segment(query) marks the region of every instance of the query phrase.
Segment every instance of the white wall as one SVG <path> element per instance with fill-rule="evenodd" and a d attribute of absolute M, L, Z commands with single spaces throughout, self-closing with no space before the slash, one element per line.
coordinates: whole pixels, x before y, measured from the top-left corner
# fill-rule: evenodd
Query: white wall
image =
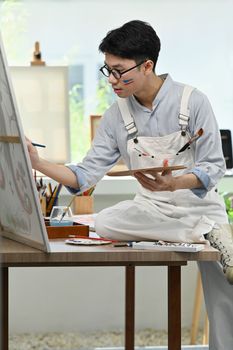
<path fill-rule="evenodd" d="M 233 27 L 232 15 L 233 11 L 233 2 L 228 0 L 142 0 L 66 0 L 52 1 L 22 0 L 26 13 L 24 39 L 19 47 L 25 63 L 29 63 L 32 57 L 33 45 L 36 40 L 40 40 L 43 57 L 48 64 L 71 62 L 85 64 L 84 71 L 86 85 L 85 96 L 89 101 L 88 105 L 91 107 L 95 94 L 97 74 L 96 65 L 103 62 L 103 55 L 98 53 L 98 45 L 108 31 L 119 26 L 128 20 L 139 19 L 149 22 L 156 30 L 161 39 L 162 47 L 157 69 L 157 73 L 169 72 L 175 80 L 191 84 L 206 93 L 212 103 L 220 128 L 230 128 L 233 132 L 233 87 L 232 83 L 233 69 L 233 43 L 232 39 Z M 10 64 L 19 64 L 15 61 Z M 88 110 L 87 116 L 92 112 Z"/>
<path fill-rule="evenodd" d="M 52 268 L 10 268 L 10 332 L 57 332 L 107 330 L 124 330 L 124 268 L 118 267 L 96 267 Z M 166 287 L 167 269 L 163 267 L 137 267 L 136 272 L 136 329 L 148 328 L 167 329 L 167 300 Z M 182 325 L 190 328 L 191 322 L 196 277 L 196 263 L 191 263 L 186 267 L 182 267 Z"/>

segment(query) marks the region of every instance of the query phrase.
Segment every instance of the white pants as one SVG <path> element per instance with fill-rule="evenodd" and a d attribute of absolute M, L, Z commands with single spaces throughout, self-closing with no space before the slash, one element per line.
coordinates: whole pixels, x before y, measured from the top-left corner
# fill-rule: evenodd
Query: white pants
<path fill-rule="evenodd" d="M 96 219 L 95 226 L 97 234 L 103 237 L 120 240 L 129 240 L 157 239 L 154 234 L 162 224 L 164 231 L 178 232 L 182 229 L 186 234 L 191 229 L 188 220 L 177 227 L 177 222 L 172 225 L 173 221 L 167 218 L 166 220 L 160 220 L 151 214 L 148 210 L 141 208 L 137 205 L 134 205 L 132 201 L 124 201 L 113 207 L 105 209 L 98 214 Z M 210 339 L 209 350 L 233 350 L 233 286 L 228 283 L 222 271 L 221 265 L 217 262 L 199 262 L 199 267 L 202 277 L 205 300 L 210 324 Z"/>
<path fill-rule="evenodd" d="M 200 262 L 198 263 L 201 274 L 206 306 L 210 324 L 210 331 L 209 350 L 233 350 L 233 286 L 228 283 L 226 278 L 223 273 L 221 265 L 217 262 Z"/>
<path fill-rule="evenodd" d="M 161 205 L 154 205 L 151 201 L 141 199 L 140 201 L 136 200 L 127 200 L 119 203 L 109 208 L 102 210 L 97 216 L 95 222 L 95 229 L 98 235 L 111 239 L 130 241 L 137 240 L 161 240 L 176 242 L 206 242 L 203 234 L 211 231 L 214 225 L 215 220 L 207 218 L 204 214 L 203 208 L 196 208 L 192 209 L 183 207 L 183 208 L 174 205 L 161 202 Z M 219 223 L 226 223 L 224 215 Z"/>

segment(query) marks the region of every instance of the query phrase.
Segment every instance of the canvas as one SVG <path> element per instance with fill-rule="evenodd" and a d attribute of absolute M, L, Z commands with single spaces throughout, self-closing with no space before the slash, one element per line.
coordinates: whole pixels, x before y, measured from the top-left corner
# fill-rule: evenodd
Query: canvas
<path fill-rule="evenodd" d="M 30 160 L 28 153 L 23 130 L 11 82 L 3 45 L 0 37 L 0 230 L 2 235 L 45 251 L 49 251 L 49 243 L 37 192 L 32 174 L 32 170 Z"/>

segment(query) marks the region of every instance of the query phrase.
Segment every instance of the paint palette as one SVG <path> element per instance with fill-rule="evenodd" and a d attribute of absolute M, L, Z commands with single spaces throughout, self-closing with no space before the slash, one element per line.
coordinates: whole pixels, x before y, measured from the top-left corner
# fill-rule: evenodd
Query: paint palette
<path fill-rule="evenodd" d="M 119 171 L 111 171 L 106 174 L 109 176 L 135 176 L 133 175 L 137 172 L 145 173 L 158 172 L 162 172 L 168 170 L 174 171 L 179 170 L 186 169 L 186 167 L 182 165 L 175 165 L 173 166 L 168 166 L 154 167 L 138 169 L 127 170 Z"/>

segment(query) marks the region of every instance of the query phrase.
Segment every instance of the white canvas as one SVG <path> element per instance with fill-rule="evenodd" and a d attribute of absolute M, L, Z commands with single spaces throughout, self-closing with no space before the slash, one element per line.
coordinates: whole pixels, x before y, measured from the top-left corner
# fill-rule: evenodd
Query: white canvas
<path fill-rule="evenodd" d="M 0 140 L 2 136 L 16 136 L 16 143 L 0 141 L 0 229 L 2 235 L 15 240 L 49 252 L 49 244 L 46 230 L 39 202 L 39 200 L 32 173 L 31 165 L 25 141 L 24 134 L 19 115 L 14 94 L 9 76 L 7 63 L 1 38 L 0 39 Z"/>
<path fill-rule="evenodd" d="M 70 155 L 69 120 L 68 95 L 68 66 L 22 66 L 20 67 L 10 67 L 9 71 L 16 98 L 16 100 L 25 133 L 29 138 L 42 144 L 46 144 L 46 148 L 39 149 L 39 153 L 41 157 L 50 161 L 63 164 L 70 162 Z"/>

